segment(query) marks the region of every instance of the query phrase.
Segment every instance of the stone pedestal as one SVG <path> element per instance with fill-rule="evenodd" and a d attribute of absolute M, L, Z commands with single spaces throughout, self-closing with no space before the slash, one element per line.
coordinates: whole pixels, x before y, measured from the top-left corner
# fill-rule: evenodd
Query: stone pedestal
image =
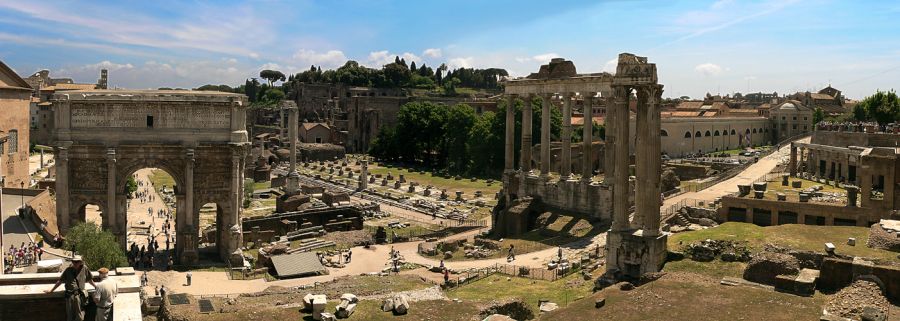
<path fill-rule="evenodd" d="M 608 234 L 607 261 L 608 269 L 617 268 L 625 279 L 638 279 L 643 274 L 648 273 L 659 272 L 665 262 L 667 255 L 667 235 L 665 234 L 654 236 L 643 236 L 643 230 L 625 230 L 617 232 L 611 230 Z"/>

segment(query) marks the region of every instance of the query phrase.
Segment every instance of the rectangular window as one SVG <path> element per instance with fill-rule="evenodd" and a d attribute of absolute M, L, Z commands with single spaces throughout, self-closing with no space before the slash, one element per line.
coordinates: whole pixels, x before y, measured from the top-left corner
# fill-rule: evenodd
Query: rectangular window
<path fill-rule="evenodd" d="M 146 123 L 148 128 L 153 128 L 154 124 L 153 116 L 149 115 L 146 118 Z"/>
<path fill-rule="evenodd" d="M 796 130 L 797 128 L 797 124 L 793 124 L 792 127 L 792 129 Z"/>
<path fill-rule="evenodd" d="M 8 153 L 12 154 L 13 153 L 17 153 L 18 151 L 18 131 L 16 130 L 10 130 L 8 136 Z"/>

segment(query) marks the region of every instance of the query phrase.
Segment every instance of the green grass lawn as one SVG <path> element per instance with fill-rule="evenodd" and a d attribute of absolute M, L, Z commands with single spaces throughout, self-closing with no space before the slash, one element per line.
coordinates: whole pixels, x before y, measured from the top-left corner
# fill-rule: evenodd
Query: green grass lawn
<path fill-rule="evenodd" d="M 448 297 L 460 299 L 464 301 L 487 302 L 509 299 L 520 299 L 528 305 L 537 316 L 538 312 L 538 300 L 546 300 L 557 303 L 561 308 L 579 299 L 590 295 L 593 288 L 592 280 L 583 280 L 580 273 L 574 273 L 556 281 L 536 280 L 518 277 L 510 277 L 500 274 L 495 274 L 452 290 L 447 292 Z"/>
<path fill-rule="evenodd" d="M 725 262 L 720 260 L 716 260 L 709 262 L 699 262 L 686 258 L 678 261 L 670 261 L 666 263 L 663 269 L 664 272 L 690 272 L 710 276 L 718 279 L 724 277 L 734 277 L 741 278 L 746 267 L 746 263 L 740 262 Z"/>
<path fill-rule="evenodd" d="M 473 182 L 468 178 L 464 178 L 460 180 L 456 180 L 453 178 L 447 178 L 436 176 L 429 172 L 422 174 L 418 171 L 411 169 L 386 168 L 377 164 L 369 165 L 369 173 L 372 175 L 380 174 L 384 176 L 389 172 L 397 178 L 402 173 L 407 181 L 414 181 L 418 183 L 422 186 L 433 185 L 439 194 L 440 189 L 446 189 L 451 195 L 457 190 L 463 191 L 470 198 L 478 189 L 488 196 L 492 195 L 500 190 L 501 186 L 500 182 L 495 180 L 489 187 L 485 179 L 478 179 Z"/>
<path fill-rule="evenodd" d="M 175 184 L 174 178 L 163 170 L 159 169 L 153 169 L 150 173 L 149 178 L 151 182 L 158 192 L 161 191 L 162 187 L 165 186 L 171 189 Z"/>
<path fill-rule="evenodd" d="M 825 242 L 832 242 L 836 247 L 836 252 L 840 254 L 873 258 L 889 261 L 898 262 L 897 253 L 883 250 L 869 248 L 865 244 L 869 234 L 869 227 L 833 226 L 819 226 L 790 224 L 766 227 L 761 227 L 750 223 L 728 222 L 714 228 L 674 234 L 669 237 L 668 242 L 670 250 L 679 250 L 681 246 L 707 239 L 732 240 L 747 241 L 752 250 L 761 250 L 766 243 L 801 250 L 823 252 Z M 857 238 L 857 246 L 847 246 L 847 239 L 851 237 Z"/>

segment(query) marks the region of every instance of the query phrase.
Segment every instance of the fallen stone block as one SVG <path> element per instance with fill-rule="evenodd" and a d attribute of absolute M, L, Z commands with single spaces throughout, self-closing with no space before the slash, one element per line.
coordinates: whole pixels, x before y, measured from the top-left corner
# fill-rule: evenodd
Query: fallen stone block
<path fill-rule="evenodd" d="M 604 298 L 600 298 L 595 301 L 595 308 L 599 309 L 605 306 L 606 299 Z"/>

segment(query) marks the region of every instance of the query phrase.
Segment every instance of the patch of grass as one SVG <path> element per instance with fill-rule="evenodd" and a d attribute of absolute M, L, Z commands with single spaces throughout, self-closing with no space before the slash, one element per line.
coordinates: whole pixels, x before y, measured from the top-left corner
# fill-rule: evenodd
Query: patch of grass
<path fill-rule="evenodd" d="M 814 320 L 818 318 L 827 299 L 824 295 L 817 294 L 812 297 L 805 297 L 746 286 L 729 287 L 720 285 L 714 280 L 698 280 L 691 277 L 685 272 L 681 278 L 672 278 L 668 276 L 630 291 L 621 291 L 613 286 L 561 309 L 542 315 L 539 320 L 565 320 L 569 321 L 606 320 L 691 320 Z M 600 309 L 595 309 L 594 304 L 597 298 L 606 298 L 606 305 Z"/>
<path fill-rule="evenodd" d="M 260 190 L 267 189 L 271 187 L 271 181 L 265 181 L 263 182 L 254 182 L 253 185 L 253 190 L 255 191 Z"/>
<path fill-rule="evenodd" d="M 799 250 L 823 252 L 825 242 L 832 242 L 836 247 L 836 252 L 841 254 L 874 258 L 886 261 L 900 261 L 894 252 L 870 248 L 864 245 L 869 235 L 869 228 L 865 227 L 837 226 L 821 226 L 790 224 L 766 227 L 761 227 L 750 223 L 728 222 L 717 227 L 695 231 L 674 234 L 669 237 L 669 248 L 675 250 L 684 245 L 708 239 L 747 241 L 750 248 L 754 250 L 761 250 L 766 243 Z M 849 237 L 857 238 L 857 246 L 850 246 L 845 243 Z"/>
<path fill-rule="evenodd" d="M 548 300 L 557 304 L 562 307 L 579 299 L 590 295 L 593 288 L 592 280 L 582 280 L 580 273 L 574 273 L 556 281 L 532 280 L 532 279 L 495 274 L 447 292 L 448 297 L 460 299 L 466 301 L 473 301 L 485 303 L 493 301 L 509 299 L 521 299 L 538 315 L 538 300 Z"/>
<path fill-rule="evenodd" d="M 481 190 L 486 196 L 490 196 L 500 190 L 501 186 L 500 182 L 496 181 L 488 187 L 487 181 L 483 179 L 478 179 L 473 183 L 468 177 L 457 181 L 453 178 L 446 178 L 439 176 L 434 176 L 434 174 L 429 172 L 422 174 L 414 169 L 408 169 L 388 168 L 384 167 L 379 164 L 369 166 L 369 173 L 372 175 L 380 174 L 384 176 L 390 171 L 396 178 L 402 173 L 407 181 L 419 182 L 420 186 L 434 185 L 435 191 L 439 193 L 441 189 L 446 189 L 451 195 L 457 190 L 463 191 L 465 196 L 472 197 L 475 191 Z"/>
<path fill-rule="evenodd" d="M 174 178 L 163 170 L 159 169 L 153 169 L 148 177 L 155 188 L 160 194 L 163 186 L 165 186 L 171 189 L 175 184 Z"/>
<path fill-rule="evenodd" d="M 710 262 L 698 262 L 686 258 L 679 261 L 671 261 L 666 263 L 663 269 L 664 272 L 689 272 L 714 277 L 718 279 L 724 277 L 734 277 L 741 278 L 747 263 L 737 262 L 725 262 L 718 259 Z"/>

